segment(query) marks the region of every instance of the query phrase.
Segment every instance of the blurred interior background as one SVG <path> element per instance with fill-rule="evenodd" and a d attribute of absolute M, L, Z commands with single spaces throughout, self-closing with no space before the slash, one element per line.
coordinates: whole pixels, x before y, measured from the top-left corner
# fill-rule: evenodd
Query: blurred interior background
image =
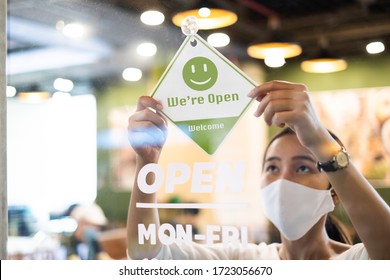
<path fill-rule="evenodd" d="M 109 1 L 93 0 L 9 0 L 7 26 L 7 117 L 9 232 L 8 250 L 10 259 L 126 258 L 124 230 L 133 181 L 135 156 L 127 140 L 127 120 L 133 111 L 137 97 L 150 93 L 185 38 L 180 27 L 174 24 L 173 18 L 181 12 L 194 10 L 200 20 L 228 11 L 232 23 L 200 30 L 198 34 L 258 83 L 276 79 L 308 84 L 318 110 L 325 123 L 342 135 L 362 171 L 389 204 L 390 200 L 390 7 L 389 0 L 280 0 L 231 0 L 227 1 L 175 0 L 160 1 L 116 0 Z M 248 207 L 241 211 L 203 210 L 196 212 L 161 210 L 162 222 L 193 223 L 201 232 L 207 224 L 222 224 L 248 227 L 250 240 L 254 242 L 272 240 L 272 234 L 259 206 L 258 190 L 262 151 L 268 139 L 276 130 L 251 117 L 251 107 L 214 156 L 205 155 L 171 123 L 169 137 L 161 162 L 163 168 L 174 162 L 182 162 L 191 166 L 198 161 L 233 162 L 244 160 L 248 169 L 245 179 L 246 190 L 239 197 Z M 159 200 L 170 202 L 232 202 L 238 197 L 234 194 L 226 193 L 191 194 L 185 183 L 172 194 L 159 190 Z M 336 214 L 348 225 L 348 220 L 341 207 Z M 287 45 L 294 50 L 292 55 L 279 47 Z M 242 146 L 242 135 L 248 135 L 246 144 Z M 312 66 L 312 58 L 324 64 Z M 148 19 L 146 11 L 154 11 Z M 333 61 L 340 68 L 333 68 Z"/>

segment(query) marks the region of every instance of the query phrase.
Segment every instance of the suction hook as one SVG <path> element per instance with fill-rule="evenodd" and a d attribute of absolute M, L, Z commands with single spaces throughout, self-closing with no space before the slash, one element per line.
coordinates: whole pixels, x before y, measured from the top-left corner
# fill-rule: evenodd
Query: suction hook
<path fill-rule="evenodd" d="M 196 46 L 197 42 L 195 39 L 195 34 L 198 32 L 199 28 L 199 23 L 198 19 L 194 16 L 189 16 L 183 20 L 181 27 L 182 33 L 187 36 L 190 36 L 190 42 L 192 46 Z"/>

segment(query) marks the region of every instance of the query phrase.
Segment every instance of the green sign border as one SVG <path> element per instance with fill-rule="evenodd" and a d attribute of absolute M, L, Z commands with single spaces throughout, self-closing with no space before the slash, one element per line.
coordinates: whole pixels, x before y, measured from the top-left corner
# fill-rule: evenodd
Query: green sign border
<path fill-rule="evenodd" d="M 188 36 L 182 44 L 177 52 L 174 57 L 169 64 L 158 82 L 153 90 L 152 89 L 151 97 L 153 97 L 161 84 L 182 52 L 186 45 L 190 43 L 194 39 L 201 43 L 212 52 L 221 59 L 229 66 L 241 76 L 256 88 L 257 84 L 251 79 L 241 70 L 229 60 L 219 52 L 213 48 L 202 38 L 197 34 L 192 37 Z M 242 111 L 237 117 L 237 122 L 232 127 L 230 131 L 232 130 L 239 120 L 249 107 L 253 100 L 254 99 L 250 99 L 247 104 Z M 161 113 L 175 125 L 175 121 L 170 118 L 163 110 Z M 226 138 L 229 133 L 224 137 Z M 195 142 L 192 138 L 191 140 Z M 190 121 L 192 120 L 187 120 Z"/>

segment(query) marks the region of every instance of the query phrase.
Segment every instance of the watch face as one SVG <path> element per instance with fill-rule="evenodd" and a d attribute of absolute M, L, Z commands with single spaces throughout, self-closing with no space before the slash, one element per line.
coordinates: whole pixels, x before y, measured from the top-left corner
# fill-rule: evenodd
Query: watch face
<path fill-rule="evenodd" d="M 348 156 L 347 154 L 343 152 L 339 152 L 336 157 L 336 161 L 337 165 L 343 168 L 347 166 L 348 166 L 349 161 Z"/>

